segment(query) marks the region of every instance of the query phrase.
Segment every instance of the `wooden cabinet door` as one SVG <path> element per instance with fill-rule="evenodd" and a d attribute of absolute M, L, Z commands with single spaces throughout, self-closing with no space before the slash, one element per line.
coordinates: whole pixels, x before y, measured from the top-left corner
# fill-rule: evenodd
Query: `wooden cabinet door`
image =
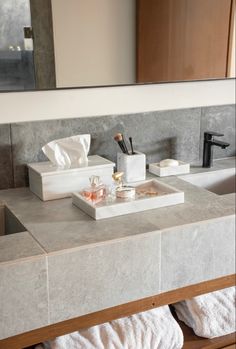
<path fill-rule="evenodd" d="M 227 71 L 227 61 L 229 41 L 230 24 L 232 0 L 137 0 L 137 60 L 136 64 L 137 74 L 137 82 L 149 82 L 221 78 L 226 77 Z"/>

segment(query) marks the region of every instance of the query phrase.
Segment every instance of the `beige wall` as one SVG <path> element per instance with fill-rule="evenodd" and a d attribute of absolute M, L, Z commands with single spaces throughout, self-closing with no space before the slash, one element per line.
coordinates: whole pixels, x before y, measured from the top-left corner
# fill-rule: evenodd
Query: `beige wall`
<path fill-rule="evenodd" d="M 40 120 L 81 117 L 90 117 L 103 115 L 140 113 L 148 111 L 166 110 L 206 106 L 231 104 L 235 103 L 235 79 L 228 79 L 224 80 L 199 81 L 176 83 L 155 84 L 147 85 L 138 85 L 122 87 L 114 87 L 71 89 L 44 91 L 0 93 L 0 124 L 12 122 L 16 122 L 36 120 Z"/>
<path fill-rule="evenodd" d="M 79 86 L 127 83 L 135 83 L 135 0 L 66 0 L 52 0 L 52 4 L 54 35 L 57 87 Z"/>

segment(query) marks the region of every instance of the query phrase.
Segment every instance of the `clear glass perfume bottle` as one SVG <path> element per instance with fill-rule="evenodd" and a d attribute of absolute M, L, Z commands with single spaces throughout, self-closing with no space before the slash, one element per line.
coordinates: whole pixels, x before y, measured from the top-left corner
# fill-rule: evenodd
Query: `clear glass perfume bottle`
<path fill-rule="evenodd" d="M 130 186 L 125 185 L 123 184 L 123 180 L 122 178 L 124 174 L 123 172 L 117 172 L 112 175 L 115 185 L 115 190 L 114 192 L 115 198 L 128 199 L 134 199 L 135 197 L 135 188 Z"/>
<path fill-rule="evenodd" d="M 94 202 L 92 203 L 97 203 L 101 201 L 105 198 L 106 194 L 105 184 L 101 183 L 100 178 L 99 176 L 91 176 L 89 179 L 90 183 L 90 187 L 86 188 L 82 191 L 82 194 L 85 199 Z"/>
<path fill-rule="evenodd" d="M 115 172 L 112 176 L 113 179 L 115 183 L 115 187 L 116 189 L 123 186 L 123 177 L 124 173 L 122 172 Z"/>
<path fill-rule="evenodd" d="M 123 172 L 117 172 L 112 175 L 112 182 L 108 185 L 105 186 L 106 193 L 105 194 L 106 203 L 109 204 L 113 203 L 116 199 L 116 192 L 117 188 L 121 186 L 122 184 L 122 180 Z"/>

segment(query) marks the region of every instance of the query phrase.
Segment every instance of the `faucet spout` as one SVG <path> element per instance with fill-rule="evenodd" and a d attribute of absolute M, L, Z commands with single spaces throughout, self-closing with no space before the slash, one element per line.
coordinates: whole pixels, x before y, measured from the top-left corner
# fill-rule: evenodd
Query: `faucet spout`
<path fill-rule="evenodd" d="M 210 142 L 212 143 L 210 144 L 221 147 L 222 149 L 226 149 L 230 144 L 226 142 L 215 140 L 214 140 Z"/>
<path fill-rule="evenodd" d="M 204 135 L 204 140 L 203 159 L 203 165 L 201 166 L 208 168 L 212 166 L 213 158 L 213 146 L 217 146 L 223 149 L 225 149 L 230 145 L 229 143 L 217 140 L 214 139 L 214 135 L 220 137 L 225 135 L 214 132 L 205 132 Z"/>

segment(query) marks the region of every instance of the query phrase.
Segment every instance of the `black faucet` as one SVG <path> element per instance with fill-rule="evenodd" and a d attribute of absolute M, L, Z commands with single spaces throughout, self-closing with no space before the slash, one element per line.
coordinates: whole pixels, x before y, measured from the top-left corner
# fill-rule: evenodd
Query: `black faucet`
<path fill-rule="evenodd" d="M 208 168 L 212 166 L 213 158 L 213 145 L 218 146 L 224 149 L 230 145 L 230 144 L 225 142 L 219 141 L 214 139 L 214 136 L 220 137 L 225 135 L 215 132 L 210 131 L 208 132 L 204 132 L 204 140 L 203 159 L 203 163 L 202 167 Z"/>

